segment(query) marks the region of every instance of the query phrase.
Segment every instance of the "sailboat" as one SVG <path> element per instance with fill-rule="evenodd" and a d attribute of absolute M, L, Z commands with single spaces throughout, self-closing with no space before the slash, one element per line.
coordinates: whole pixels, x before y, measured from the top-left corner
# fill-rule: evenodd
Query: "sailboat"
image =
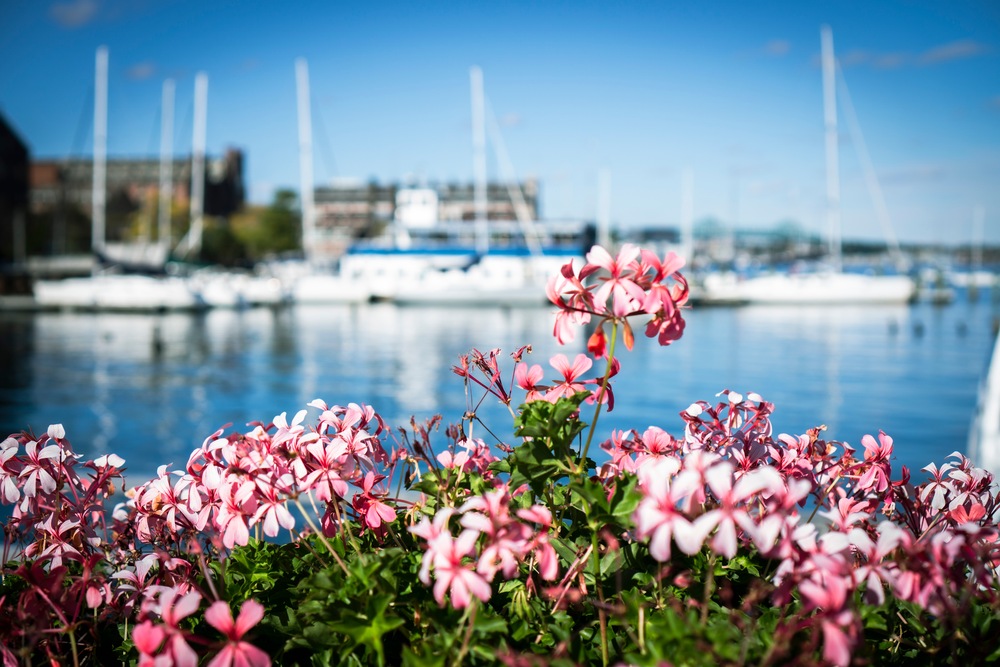
<path fill-rule="evenodd" d="M 481 68 L 471 67 L 470 80 L 473 126 L 474 220 L 439 220 L 437 192 L 430 188 L 406 188 L 397 193 L 396 213 L 390 232 L 385 237 L 353 246 L 341 260 L 341 274 L 370 285 L 374 296 L 402 304 L 474 306 L 478 305 L 535 306 L 546 304 L 545 285 L 549 277 L 556 274 L 565 263 L 583 256 L 586 234 L 585 225 L 577 221 L 535 221 L 515 177 L 495 118 L 486 104 Z M 516 221 L 488 220 L 486 152 L 487 127 L 504 177 Z"/>
<path fill-rule="evenodd" d="M 834 56 L 832 30 L 824 24 L 821 29 L 827 183 L 827 208 L 829 255 L 829 266 L 816 273 L 773 274 L 743 279 L 729 274 L 709 275 L 703 281 L 701 301 L 711 303 L 828 304 L 870 304 L 903 303 L 911 301 L 916 296 L 916 283 L 906 275 L 868 275 L 845 273 L 842 268 L 840 228 L 840 198 L 837 144 L 838 140 L 835 87 L 836 63 Z"/>
<path fill-rule="evenodd" d="M 290 300 L 295 304 L 363 303 L 369 300 L 371 295 L 369 286 L 362 281 L 348 279 L 334 271 L 332 267 L 320 266 L 313 256 L 316 236 L 312 150 L 311 109 L 309 84 L 308 63 L 303 57 L 295 61 L 300 167 L 300 198 L 302 215 L 301 244 L 306 257 L 306 262 L 288 263 L 274 268 L 289 285 Z"/>
<path fill-rule="evenodd" d="M 60 280 L 37 280 L 33 286 L 35 302 L 41 308 L 114 310 L 145 310 L 152 311 L 202 308 L 205 303 L 189 282 L 179 277 L 156 277 L 148 275 L 127 275 L 95 272 L 93 276 Z M 102 46 L 97 49 L 94 127 L 94 155 L 92 205 L 92 248 L 96 257 L 106 256 L 107 245 L 105 228 L 108 52 L 106 47 Z"/>

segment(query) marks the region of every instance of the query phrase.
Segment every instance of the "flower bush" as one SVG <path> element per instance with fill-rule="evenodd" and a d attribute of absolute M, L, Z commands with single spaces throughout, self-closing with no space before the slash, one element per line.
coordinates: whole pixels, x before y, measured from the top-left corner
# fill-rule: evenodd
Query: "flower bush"
<path fill-rule="evenodd" d="M 557 308 L 553 334 L 563 344 L 586 328 L 588 354 L 552 357 L 553 379 L 520 348 L 509 365 L 498 350 L 469 352 L 453 369 L 465 384 L 469 409 L 458 423 L 442 428 L 441 418 L 390 429 L 371 406 L 316 401 L 289 421 L 284 413 L 243 433 L 215 432 L 193 452 L 182 470 L 160 468 L 156 478 L 124 491 L 124 460 L 112 454 L 81 463 L 60 424 L 41 435 L 15 434 L 0 443 L 0 499 L 7 505 L 0 600 L 0 652 L 4 667 L 22 664 L 248 665 L 291 664 L 521 665 L 974 664 L 999 660 L 1000 602 L 997 580 L 1000 497 L 991 475 L 957 453 L 916 485 L 905 468 L 894 475 L 890 435 L 865 436 L 862 450 L 823 439 L 822 425 L 801 435 L 774 434 L 771 404 L 756 394 L 722 391 L 715 402 L 696 401 L 682 413 L 684 432 L 676 437 L 655 426 L 599 436 L 598 418 L 614 408 L 612 379 L 621 368 L 617 345 L 633 348 L 635 319 L 663 346 L 682 338 L 688 289 L 679 260 L 624 245 L 616 256 L 596 246 L 581 268 L 568 264 L 548 283 L 548 297 Z M 476 416 L 484 400 L 498 400 L 511 411 L 512 437 Z"/>

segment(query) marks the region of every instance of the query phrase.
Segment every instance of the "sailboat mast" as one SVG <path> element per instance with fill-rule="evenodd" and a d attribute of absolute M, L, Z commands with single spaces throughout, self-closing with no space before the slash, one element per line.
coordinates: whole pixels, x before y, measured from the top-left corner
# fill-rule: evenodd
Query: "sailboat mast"
<path fill-rule="evenodd" d="M 693 264 L 693 238 L 694 176 L 693 169 L 689 166 L 682 169 L 681 203 L 681 254 L 687 265 L 689 271 Z"/>
<path fill-rule="evenodd" d="M 311 117 L 308 66 L 305 58 L 298 58 L 295 63 L 296 71 L 300 174 L 300 197 L 302 221 L 302 231 L 301 246 L 308 260 L 313 253 L 315 245 L 314 177 L 313 171 Z"/>
<path fill-rule="evenodd" d="M 610 234 L 611 202 L 611 173 L 609 169 L 605 167 L 600 169 L 598 175 L 598 199 L 597 222 L 597 243 L 603 247 L 610 248 L 611 239 Z"/>
<path fill-rule="evenodd" d="M 168 79 L 163 82 L 162 95 L 160 158 L 159 215 L 158 226 L 158 243 L 162 248 L 165 254 L 169 253 L 170 243 L 171 205 L 173 195 L 172 188 L 172 170 L 173 120 L 175 85 L 173 79 Z"/>
<path fill-rule="evenodd" d="M 977 205 L 974 210 L 973 218 L 971 264 L 971 270 L 974 274 L 982 271 L 983 259 L 984 231 L 985 208 L 981 205 Z"/>
<path fill-rule="evenodd" d="M 476 244 L 477 252 L 484 254 L 489 250 L 489 238 L 487 218 L 485 117 L 482 70 L 475 65 L 470 70 L 473 139 L 474 169 L 474 199 L 476 234 Z"/>
<path fill-rule="evenodd" d="M 838 150 L 838 137 L 835 86 L 835 64 L 832 31 L 828 25 L 822 25 L 821 30 L 821 51 L 823 78 L 824 117 L 825 131 L 827 215 L 829 254 L 833 270 L 839 272 L 842 268 L 841 245 L 840 194 Z"/>
<path fill-rule="evenodd" d="M 107 121 L 108 71 L 108 50 L 106 46 L 102 46 L 97 49 L 96 60 L 95 105 L 94 112 L 94 143 L 92 197 L 92 248 L 95 253 L 103 251 L 106 239 L 106 177 Z"/>
<path fill-rule="evenodd" d="M 200 251 L 201 247 L 204 219 L 205 154 L 206 149 L 208 80 L 206 73 L 200 72 L 195 77 L 194 106 L 192 178 L 190 209 L 191 225 L 188 234 L 187 252 Z"/>

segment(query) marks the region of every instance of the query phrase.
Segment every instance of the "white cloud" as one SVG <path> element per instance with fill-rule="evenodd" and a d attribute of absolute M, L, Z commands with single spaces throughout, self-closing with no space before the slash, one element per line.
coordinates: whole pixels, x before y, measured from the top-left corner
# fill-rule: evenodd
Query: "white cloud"
<path fill-rule="evenodd" d="M 147 61 L 134 64 L 127 70 L 126 74 L 129 79 L 136 80 L 143 80 L 151 78 L 156 73 L 156 68 L 153 63 Z"/>
<path fill-rule="evenodd" d="M 968 39 L 953 42 L 932 48 L 922 54 L 919 59 L 920 64 L 927 65 L 974 57 L 988 53 L 991 49 L 987 45 Z"/>
<path fill-rule="evenodd" d="M 498 119 L 498 124 L 502 127 L 514 127 L 520 125 L 522 122 L 522 116 L 515 112 L 513 113 L 508 113 Z"/>
<path fill-rule="evenodd" d="M 96 16 L 98 8 L 97 0 L 72 0 L 68 2 L 59 2 L 52 5 L 49 10 L 49 16 L 57 23 L 66 28 L 77 28 L 87 24 Z"/>
<path fill-rule="evenodd" d="M 787 40 L 779 39 L 773 39 L 764 46 L 764 53 L 768 55 L 778 57 L 786 55 L 790 51 L 791 45 Z"/>

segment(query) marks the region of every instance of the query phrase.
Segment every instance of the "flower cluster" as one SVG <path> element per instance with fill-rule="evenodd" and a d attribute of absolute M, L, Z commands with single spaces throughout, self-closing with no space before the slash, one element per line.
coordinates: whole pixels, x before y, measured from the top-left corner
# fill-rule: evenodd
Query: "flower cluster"
<path fill-rule="evenodd" d="M 992 476 L 958 453 L 951 454 L 957 462 L 927 467 L 933 479 L 916 487 L 910 486 L 905 468 L 902 481 L 891 482 L 892 439 L 884 433 L 863 438 L 864 454 L 860 459 L 852 448 L 819 440 L 816 432 L 797 438 L 785 435 L 772 438 L 769 417 L 774 407 L 755 395 L 747 398 L 728 390 L 717 405 L 693 404 L 683 415 L 687 422 L 686 437 L 678 440 L 657 429 L 615 437 L 603 445 L 612 459 L 601 472 L 609 484 L 620 483 L 622 476 L 635 472 L 643 497 L 634 515 L 637 539 L 648 541 L 650 554 L 659 562 L 671 561 L 672 544 L 688 556 L 707 548 L 719 557 L 732 559 L 741 548 L 776 561 L 773 602 L 784 606 L 797 597 L 804 603 L 800 624 L 820 629 L 824 642 L 824 657 L 832 664 L 847 665 L 859 639 L 860 620 L 853 599 L 857 590 L 872 604 L 883 603 L 887 587 L 897 599 L 912 602 L 938 616 L 954 613 L 962 592 L 987 599 L 996 595 L 996 574 L 1000 559 L 1000 493 L 992 485 Z"/>
<path fill-rule="evenodd" d="M 283 414 L 245 434 L 215 433 L 191 454 L 184 472 L 161 466 L 156 477 L 127 491 L 128 501 L 108 511 L 104 504 L 124 486 L 123 459 L 113 454 L 80 464 L 59 424 L 38 438 L 25 434 L 8 437 L 0 446 L 0 487 L 4 504 L 13 504 L 11 519 L 4 524 L 4 563 L 16 554 L 25 561 L 14 573 L 30 584 L 17 603 L 0 614 L 0 634 L 12 640 L 16 634 L 23 640 L 4 642 L 3 655 L 14 659 L 8 644 L 30 654 L 43 632 L 34 632 L 45 618 L 72 633 L 84 612 L 93 609 L 96 617 L 110 620 L 138 615 L 132 636 L 142 664 L 197 664 L 197 652 L 187 643 L 192 635 L 181 627 L 182 620 L 197 612 L 204 597 L 216 599 L 204 617 L 230 638 L 212 664 L 270 664 L 257 649 L 240 638 L 257 621 L 256 603 L 249 599 L 235 627 L 226 623 L 218 594 L 199 591 L 197 582 L 204 574 L 205 554 L 222 553 L 249 543 L 252 530 L 274 538 L 285 528 L 294 538 L 295 510 L 323 536 L 335 535 L 352 515 L 362 529 L 382 539 L 397 513 L 378 484 L 392 474 L 391 459 L 380 439 L 386 430 L 380 417 L 368 406 L 329 407 L 319 399 L 310 404 L 321 412 L 315 428 L 304 427 L 305 410 L 288 422 Z M 58 653 L 53 643 L 42 642 L 47 652 Z"/>
<path fill-rule="evenodd" d="M 309 404 L 321 411 L 316 427 L 307 429 L 303 424 L 307 411 L 299 411 L 289 424 L 284 413 L 275 417 L 269 426 L 258 425 L 250 433 L 224 436 L 220 429 L 190 455 L 185 471 L 170 471 L 161 466 L 157 478 L 130 490 L 139 540 L 146 542 L 182 542 L 185 538 L 216 539 L 227 549 L 247 544 L 251 529 L 258 527 L 270 538 L 295 527 L 295 518 L 288 507 L 304 496 L 325 504 L 319 520 L 327 536 L 335 532 L 346 509 L 343 503 L 352 486 L 359 490 L 351 506 L 363 526 L 382 534 L 386 523 L 395 520 L 395 512 L 379 500 L 385 495 L 376 485 L 387 476 L 377 473 L 376 467 L 389 463 L 389 457 L 380 439 L 385 425 L 371 407 L 356 405 L 330 407 L 320 399 Z"/>
<path fill-rule="evenodd" d="M 423 539 L 425 549 L 419 579 L 429 585 L 431 567 L 434 572 L 434 597 L 440 605 L 445 604 L 446 592 L 454 608 L 466 608 L 473 596 L 485 602 L 492 596 L 491 583 L 499 571 L 507 581 L 519 574 L 521 565 L 527 561 L 533 561 L 543 579 L 552 581 L 558 574 L 558 559 L 548 537 L 552 526 L 552 514 L 545 506 L 534 505 L 511 511 L 512 494 L 505 484 L 500 484 L 497 488 L 469 499 L 458 509 L 447 507 L 438 510 L 432 520 L 426 517 L 408 530 Z M 462 530 L 456 538 L 449 528 L 454 516 Z"/>
<path fill-rule="evenodd" d="M 550 301 L 559 307 L 553 333 L 560 344 L 573 341 L 576 327 L 590 323 L 593 316 L 600 320 L 588 342 L 588 348 L 595 357 L 602 358 L 607 354 L 608 339 L 604 325 L 609 322 L 622 326 L 624 342 L 631 351 L 635 338 L 627 319 L 636 315 L 650 315 L 645 332 L 649 338 L 656 337 L 661 345 L 668 345 L 682 336 L 685 324 L 680 309 L 688 301 L 689 289 L 686 280 L 679 272 L 685 262 L 671 251 L 662 261 L 652 252 L 631 244 L 624 244 L 615 258 L 601 246 L 594 246 L 586 256 L 586 263 L 576 272 L 571 262 L 562 267 L 560 275 L 552 277 L 547 286 L 547 294 Z"/>
<path fill-rule="evenodd" d="M 586 354 L 552 356 L 555 380 L 545 384 L 543 367 L 526 363 L 527 345 L 513 352 L 514 368 L 505 376 L 499 350 L 466 354 L 452 370 L 465 381 L 468 409 L 459 423 L 444 428 L 447 446 L 433 446 L 441 417 L 392 433 L 371 406 L 309 403 L 319 416 L 308 426 L 304 409 L 289 421 L 284 413 L 243 433 L 215 432 L 193 451 L 182 471 L 161 467 L 155 478 L 125 491 L 127 500 L 109 508 L 124 488 L 123 459 L 112 454 L 81 463 L 58 424 L 39 437 L 24 432 L 0 442 L 0 502 L 8 506 L 0 584 L 0 657 L 4 664 L 134 662 L 140 665 L 227 665 L 313 664 L 338 660 L 364 664 L 496 664 L 749 664 L 849 664 L 867 651 L 878 650 L 888 664 L 906 664 L 930 651 L 995 660 L 1000 652 L 978 646 L 1000 619 L 1000 493 L 991 476 L 956 451 L 944 465 L 928 465 L 926 482 L 914 484 L 906 467 L 894 475 L 892 438 L 884 432 L 862 438 L 863 451 L 823 438 L 823 426 L 797 436 L 775 432 L 774 406 L 757 394 L 722 391 L 715 402 L 697 401 L 682 412 L 683 433 L 675 436 L 655 426 L 602 435 L 600 463 L 587 457 L 601 411 L 615 406 L 610 383 L 621 367 L 614 350 L 618 332 L 631 349 L 633 317 L 649 318 L 645 333 L 665 346 L 681 338 L 688 290 L 677 256 L 663 258 L 626 244 L 616 257 L 596 246 L 578 271 L 569 263 L 547 288 L 556 313 L 555 337 L 566 343 L 580 324 L 594 327 Z M 507 444 L 476 413 L 490 395 L 511 411 L 515 439 Z M 579 414 L 585 400 L 595 408 L 589 424 Z M 491 439 L 472 436 L 481 424 Z"/>

